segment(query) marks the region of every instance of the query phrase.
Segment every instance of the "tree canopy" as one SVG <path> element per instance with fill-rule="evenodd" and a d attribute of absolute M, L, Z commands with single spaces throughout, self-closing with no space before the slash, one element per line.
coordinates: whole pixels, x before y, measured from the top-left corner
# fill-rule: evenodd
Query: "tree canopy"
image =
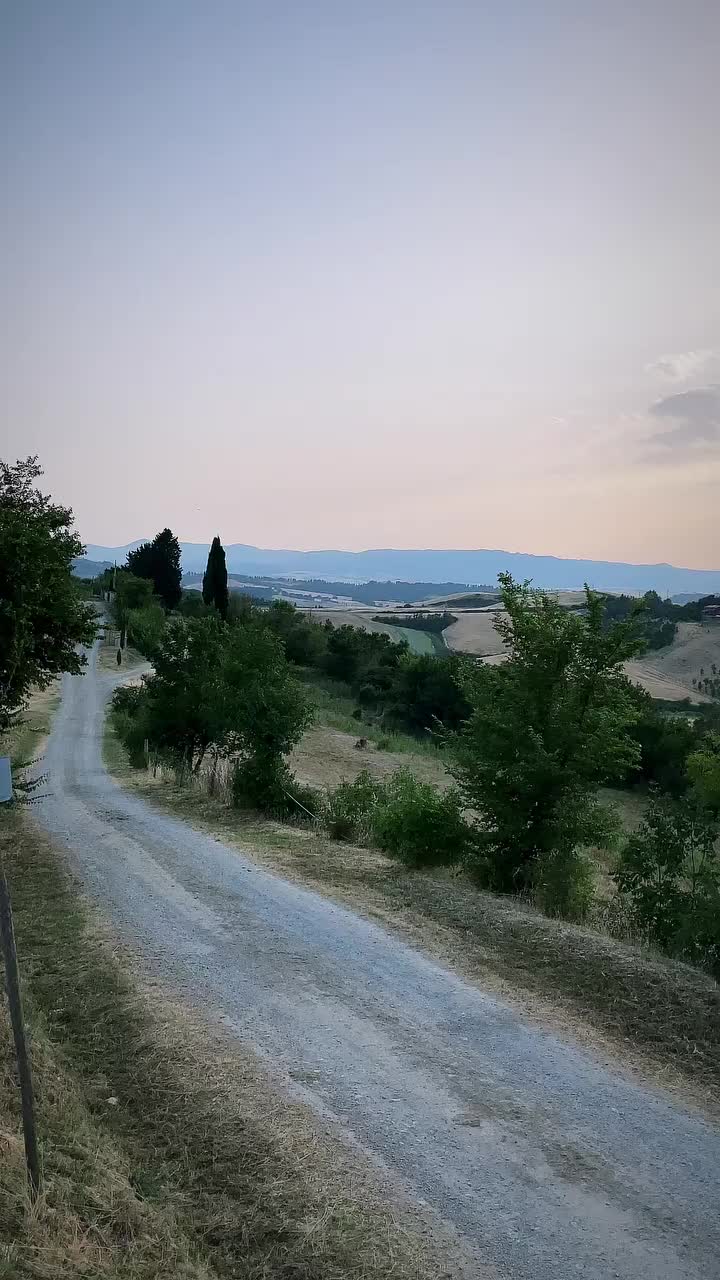
<path fill-rule="evenodd" d="M 604 627 L 602 599 L 587 589 L 585 614 L 574 614 L 562 608 L 552 596 L 517 583 L 506 573 L 500 580 L 506 616 L 495 624 L 509 651 L 509 660 L 495 667 L 465 663 L 460 683 L 472 712 L 456 737 L 453 771 L 461 786 L 467 807 L 480 814 L 482 859 L 489 886 L 505 891 L 515 890 L 532 877 L 539 859 L 607 838 L 607 815 L 595 801 L 596 787 L 625 774 L 639 759 L 639 746 L 627 732 L 639 714 L 621 664 L 636 652 L 642 642 L 633 620 Z"/>
<path fill-rule="evenodd" d="M 45 688 L 61 671 L 78 672 L 85 661 L 75 646 L 93 642 L 95 611 L 81 600 L 72 576 L 72 561 L 84 551 L 80 538 L 72 529 L 72 510 L 56 504 L 37 489 L 36 483 L 43 473 L 35 456 L 11 465 L 0 460 L 0 731 L 7 729 L 15 713 L 23 706 L 32 687 Z"/>
<path fill-rule="evenodd" d="M 178 540 L 169 528 L 164 528 L 150 543 L 144 543 L 128 553 L 126 566 L 130 573 L 139 578 L 150 579 L 153 583 L 153 590 L 167 609 L 175 609 L 179 603 L 182 595 L 181 582 L 181 554 Z"/>

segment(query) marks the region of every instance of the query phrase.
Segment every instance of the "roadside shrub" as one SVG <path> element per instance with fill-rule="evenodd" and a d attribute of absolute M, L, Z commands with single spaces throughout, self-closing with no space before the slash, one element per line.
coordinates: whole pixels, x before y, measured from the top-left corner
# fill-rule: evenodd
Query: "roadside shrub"
<path fill-rule="evenodd" d="M 626 842 L 614 877 L 620 893 L 629 905 L 637 925 L 649 939 L 667 953 L 707 968 L 720 977 L 720 861 L 716 849 L 720 825 L 717 818 L 691 800 L 676 801 L 666 798 L 653 798 L 641 827 Z"/>
<path fill-rule="evenodd" d="M 587 855 L 579 849 L 565 849 L 542 856 L 537 862 L 533 878 L 533 901 L 548 917 L 559 917 L 568 921 L 581 922 L 587 918 L 594 899 L 595 883 L 595 869 Z"/>
<path fill-rule="evenodd" d="M 113 727 L 119 739 L 125 747 L 131 765 L 136 768 L 143 768 L 145 764 L 144 742 L 148 735 L 147 726 L 147 716 L 146 695 L 144 687 L 122 687 L 116 690 L 111 700 L 111 714 Z"/>
<path fill-rule="evenodd" d="M 366 838 L 369 833 L 368 824 L 370 815 L 377 804 L 383 789 L 382 784 L 375 780 L 367 770 L 363 770 L 353 782 L 343 782 L 327 796 L 324 809 L 324 819 L 328 833 L 333 839 L 343 841 L 358 841 Z"/>
<path fill-rule="evenodd" d="M 455 864 L 463 860 L 470 842 L 471 830 L 462 817 L 459 794 L 455 788 L 442 793 L 429 783 L 421 782 L 407 770 L 402 769 L 393 774 L 384 786 L 370 815 L 370 836 L 376 846 L 411 867 L 415 868 Z"/>
<path fill-rule="evenodd" d="M 323 808 L 323 795 L 317 788 L 302 783 L 288 770 L 287 776 L 282 789 L 282 804 L 272 813 L 276 818 L 301 824 L 311 823 L 321 819 Z"/>
<path fill-rule="evenodd" d="M 128 615 L 128 638 L 136 650 L 152 661 L 160 647 L 167 622 L 164 609 L 158 604 L 149 604 L 143 609 L 131 609 Z"/>
<path fill-rule="evenodd" d="M 238 808 L 258 811 L 278 820 L 301 823 L 310 822 L 317 818 L 322 809 L 322 799 L 314 788 L 299 783 L 283 759 L 265 758 L 261 755 L 251 755 L 236 762 L 232 782 L 233 805 Z"/>

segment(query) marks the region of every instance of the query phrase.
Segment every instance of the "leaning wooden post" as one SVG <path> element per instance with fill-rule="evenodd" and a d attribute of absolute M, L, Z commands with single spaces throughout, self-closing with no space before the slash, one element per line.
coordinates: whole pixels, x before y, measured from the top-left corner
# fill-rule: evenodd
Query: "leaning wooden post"
<path fill-rule="evenodd" d="M 0 943 L 3 955 L 7 995 L 15 1047 L 18 1074 L 21 1094 L 21 1108 L 26 1162 L 31 1194 L 35 1198 L 40 1186 L 40 1167 L 35 1120 L 34 1099 L 31 1068 L 22 1006 L 19 974 L 10 895 L 4 867 L 0 860 Z M 12 785 L 9 759 L 0 758 L 0 802 L 12 799 Z"/>

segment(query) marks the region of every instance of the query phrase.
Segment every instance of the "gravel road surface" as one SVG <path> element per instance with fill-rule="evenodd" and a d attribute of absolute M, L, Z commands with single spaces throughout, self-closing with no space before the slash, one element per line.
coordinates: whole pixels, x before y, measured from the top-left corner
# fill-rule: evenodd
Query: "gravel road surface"
<path fill-rule="evenodd" d="M 266 872 L 219 842 L 161 814 L 121 789 L 106 773 L 101 756 L 104 704 L 118 678 L 97 672 L 93 650 L 87 675 L 64 679 L 62 700 L 45 757 L 49 795 L 38 810 L 41 822 L 68 851 L 72 865 L 149 975 L 170 978 L 186 999 L 262 1050 L 312 1101 L 475 1246 L 500 1276 L 526 1280 L 716 1280 L 720 1275 L 720 1135 L 712 1126 L 661 1095 L 618 1077 L 576 1047 L 523 1022 L 515 1012 L 347 910 Z"/>

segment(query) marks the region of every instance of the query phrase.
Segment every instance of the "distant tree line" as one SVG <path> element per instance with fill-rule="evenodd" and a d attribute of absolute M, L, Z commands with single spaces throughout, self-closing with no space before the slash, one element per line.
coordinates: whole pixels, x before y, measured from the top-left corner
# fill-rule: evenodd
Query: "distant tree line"
<path fill-rule="evenodd" d="M 448 627 L 457 621 L 457 617 L 448 611 L 439 612 L 424 612 L 417 611 L 401 615 L 384 613 L 373 618 L 375 622 L 414 629 L 439 636 Z"/>
<path fill-rule="evenodd" d="M 277 592 L 304 592 L 345 597 L 364 604 L 371 605 L 386 602 L 401 604 L 413 604 L 427 599 L 440 598 L 469 590 L 468 584 L 392 581 L 370 581 L 359 584 L 314 578 L 306 579 L 253 576 L 237 573 L 236 577 L 242 580 L 243 589 L 253 593 L 268 592 L 263 598 L 274 598 Z M 497 587 L 479 586 L 473 589 L 479 593 L 490 594 L 494 600 L 498 598 Z M 201 581 L 202 575 L 198 573 L 184 574 L 183 583 L 187 586 Z"/>
<path fill-rule="evenodd" d="M 638 598 L 625 595 L 605 595 L 604 600 L 604 615 L 607 626 L 636 615 L 643 633 L 645 649 L 654 650 L 670 645 L 676 637 L 678 621 L 701 621 L 705 606 L 720 603 L 720 597 L 708 596 L 682 605 L 674 604 L 670 599 L 663 599 L 653 590 Z"/>

